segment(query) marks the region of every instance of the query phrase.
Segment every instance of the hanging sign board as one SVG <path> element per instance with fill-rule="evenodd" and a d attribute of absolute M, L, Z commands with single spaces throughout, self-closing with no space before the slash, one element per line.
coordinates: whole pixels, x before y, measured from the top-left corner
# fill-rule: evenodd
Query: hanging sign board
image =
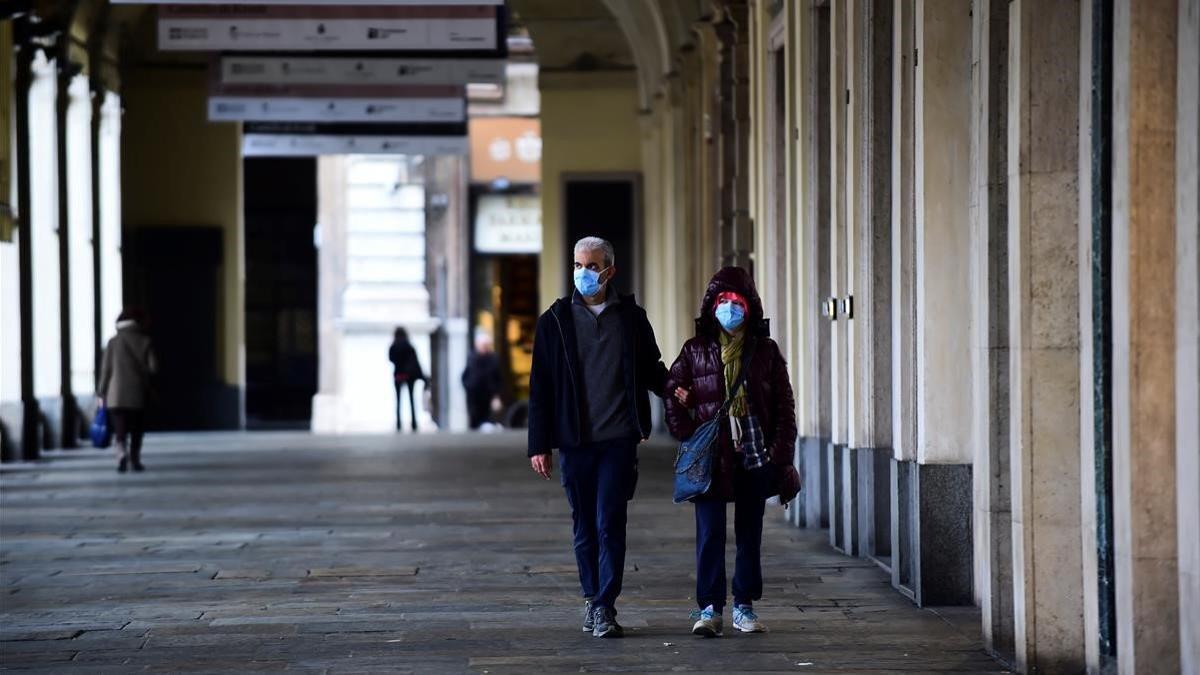
<path fill-rule="evenodd" d="M 493 51 L 504 48 L 502 7 L 483 5 L 445 6 L 207 5 L 167 5 L 159 8 L 158 45 L 161 50 L 239 51 L 417 50 L 438 51 Z"/>
<path fill-rule="evenodd" d="M 433 155 L 464 155 L 467 151 L 467 141 L 465 137 L 417 136 L 335 136 L 268 134 L 244 134 L 242 153 L 244 157 L 296 157 L 351 154 L 368 154 Z"/>
<path fill-rule="evenodd" d="M 343 122 L 461 122 L 465 120 L 465 96 L 462 86 L 310 85 L 216 85 L 208 100 L 208 120 L 213 121 Z"/>
<path fill-rule="evenodd" d="M 289 85 L 326 84 L 447 85 L 487 84 L 503 85 L 505 81 L 505 59 L 462 59 L 364 58 L 289 56 L 224 55 L 219 58 L 218 69 L 221 84 L 284 84 Z"/>
<path fill-rule="evenodd" d="M 475 250 L 481 253 L 539 253 L 542 249 L 542 216 L 540 196 L 527 194 L 483 194 L 478 199 L 474 224 Z"/>
<path fill-rule="evenodd" d="M 465 155 L 468 150 L 465 124 L 313 124 L 253 123 L 245 124 L 243 131 L 243 156 L 284 157 L 354 154 L 452 155 Z"/>
<path fill-rule="evenodd" d="M 233 7 L 263 5 L 302 5 L 353 6 L 371 6 L 380 5 L 403 6 L 462 6 L 466 5 L 487 6 L 485 5 L 502 6 L 506 0 L 110 0 L 111 4 L 144 5 L 224 5 Z"/>

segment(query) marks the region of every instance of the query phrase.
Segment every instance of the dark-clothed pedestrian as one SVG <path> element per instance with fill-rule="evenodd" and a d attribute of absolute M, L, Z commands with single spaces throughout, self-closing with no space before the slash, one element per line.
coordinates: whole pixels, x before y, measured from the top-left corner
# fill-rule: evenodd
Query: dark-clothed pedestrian
<path fill-rule="evenodd" d="M 499 359 L 494 351 L 491 336 L 485 332 L 480 331 L 475 337 L 475 350 L 469 355 L 467 365 L 462 376 L 462 382 L 466 392 L 470 428 L 474 431 L 490 421 L 492 411 L 497 406 L 502 383 L 500 364 Z"/>
<path fill-rule="evenodd" d="M 622 637 L 624 632 L 616 619 L 615 604 L 621 590 L 625 562 L 627 506 L 634 493 L 637 476 L 637 446 L 652 432 L 648 391 L 663 396 L 666 373 L 650 322 L 633 295 L 618 295 L 611 287 L 617 272 L 612 244 L 596 237 L 584 237 L 574 245 L 574 293 L 558 300 L 537 320 L 530 378 L 528 451 L 533 469 L 546 480 L 551 477 L 552 449 L 559 448 L 562 483 L 572 512 L 575 553 L 585 607 L 582 629 L 597 637 Z"/>
<path fill-rule="evenodd" d="M 702 301 L 695 336 L 685 343 L 670 372 L 668 386 L 675 394 L 666 400 L 666 420 L 672 435 L 681 440 L 691 437 L 698 425 L 716 416 L 743 368 L 748 369 L 743 387 L 732 397 L 726 424 L 721 424 L 710 489 L 695 500 L 697 578 L 693 633 L 708 637 L 722 636 L 722 615 L 727 593 L 725 562 L 727 503 L 734 502 L 736 553 L 733 582 L 733 627 L 744 632 L 766 631 L 752 606 L 762 595 L 761 548 L 765 500 L 789 488 L 786 476 L 795 477 L 791 464 L 797 432 L 793 394 L 785 360 L 776 342 L 770 338 L 762 304 L 750 274 L 741 267 L 724 267 L 712 277 Z M 795 492 L 780 497 L 790 499 Z"/>
<path fill-rule="evenodd" d="M 118 460 L 118 471 L 124 473 L 131 464 L 134 471 L 142 472 L 145 468 L 140 459 L 145 427 L 145 412 L 152 394 L 152 377 L 157 371 L 158 365 L 152 342 L 144 327 L 145 320 L 141 311 L 135 308 L 127 308 L 121 312 L 116 323 L 117 332 L 108 342 L 103 354 L 97 390 L 98 404 L 106 406 L 113 429 L 113 434 Z"/>
<path fill-rule="evenodd" d="M 411 426 L 412 431 L 416 432 L 418 428 L 417 406 L 415 396 L 415 386 L 418 381 L 428 381 L 419 361 L 416 351 L 409 339 L 406 329 L 398 326 L 394 333 L 394 339 L 389 349 L 389 359 L 393 366 L 393 377 L 396 394 L 396 430 L 403 430 L 402 409 L 402 391 L 406 389 L 409 401 Z"/>

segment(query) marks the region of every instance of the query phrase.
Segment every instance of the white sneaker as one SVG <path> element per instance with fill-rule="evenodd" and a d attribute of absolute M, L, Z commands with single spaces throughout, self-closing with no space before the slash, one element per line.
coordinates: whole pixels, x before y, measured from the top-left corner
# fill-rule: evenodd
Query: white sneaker
<path fill-rule="evenodd" d="M 721 613 L 714 610 L 713 606 L 710 605 L 704 609 L 697 612 L 693 612 L 692 618 L 696 619 L 692 629 L 692 634 L 704 637 L 721 637 L 723 634 L 723 621 Z"/>
<path fill-rule="evenodd" d="M 735 605 L 733 611 L 733 626 L 738 630 L 742 632 L 753 633 L 760 633 L 767 632 L 766 626 L 761 622 L 751 606 L 747 606 Z"/>

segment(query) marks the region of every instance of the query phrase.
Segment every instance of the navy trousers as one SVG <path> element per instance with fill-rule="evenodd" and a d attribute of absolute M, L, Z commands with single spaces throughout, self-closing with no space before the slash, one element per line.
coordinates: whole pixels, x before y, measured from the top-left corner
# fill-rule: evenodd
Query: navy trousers
<path fill-rule="evenodd" d="M 736 543 L 735 571 L 732 586 L 734 604 L 751 604 L 762 597 L 761 553 L 762 533 L 766 494 L 769 488 L 769 466 L 750 470 L 736 469 L 734 478 L 735 539 Z M 696 597 L 698 606 L 702 609 L 711 604 L 718 612 L 723 609 L 726 599 L 725 549 L 726 545 L 726 501 L 699 499 L 695 501 L 697 578 Z"/>
<path fill-rule="evenodd" d="M 574 547 L 583 597 L 592 599 L 594 606 L 613 608 L 622 586 L 626 547 L 627 506 L 636 484 L 637 440 L 618 440 L 583 445 L 575 448 L 564 448 L 560 454 L 561 478 L 572 513 L 574 534 Z"/>

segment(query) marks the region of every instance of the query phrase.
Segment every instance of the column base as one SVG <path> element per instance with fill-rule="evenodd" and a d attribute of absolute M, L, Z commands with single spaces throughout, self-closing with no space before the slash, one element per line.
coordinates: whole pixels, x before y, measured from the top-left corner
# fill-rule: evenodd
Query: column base
<path fill-rule="evenodd" d="M 872 559 L 887 571 L 891 570 L 891 546 L 890 467 L 893 451 L 889 448 L 861 448 L 855 450 L 857 498 L 853 511 L 857 520 L 858 542 L 859 555 Z"/>
<path fill-rule="evenodd" d="M 893 542 L 892 585 L 920 606 L 965 606 L 973 604 L 972 466 L 968 464 L 919 464 L 914 461 L 893 460 L 891 475 L 891 509 L 895 518 L 892 524 Z"/>
<path fill-rule="evenodd" d="M 24 436 L 25 418 L 24 406 L 20 401 L 0 402 L 0 461 L 7 462 L 19 461 L 25 458 Z"/>
<path fill-rule="evenodd" d="M 844 499 L 842 478 L 842 444 L 826 443 L 825 448 L 826 464 L 824 468 L 826 472 L 825 479 L 827 487 L 827 499 L 829 518 L 829 537 L 830 545 L 836 549 L 843 550 L 842 545 L 845 535 L 846 526 L 844 517 L 843 504 Z"/>
<path fill-rule="evenodd" d="M 802 480 L 801 505 L 804 511 L 803 526 L 807 528 L 818 529 L 829 527 L 829 516 L 826 485 L 827 459 L 823 449 L 829 440 L 818 437 L 801 437 L 799 442 L 801 457 L 801 472 Z"/>
<path fill-rule="evenodd" d="M 37 404 L 40 414 L 40 423 L 39 436 L 41 440 L 41 448 L 47 449 L 63 447 L 63 433 L 64 401 L 60 396 L 38 398 Z"/>

